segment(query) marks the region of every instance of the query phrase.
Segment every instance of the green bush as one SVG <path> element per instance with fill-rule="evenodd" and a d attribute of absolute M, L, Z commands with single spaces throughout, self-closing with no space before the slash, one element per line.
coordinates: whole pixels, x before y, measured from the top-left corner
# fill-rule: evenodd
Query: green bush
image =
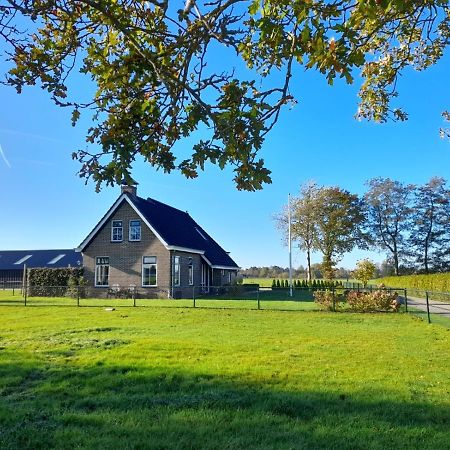
<path fill-rule="evenodd" d="M 67 284 L 67 288 L 65 293 L 66 297 L 77 298 L 87 298 L 87 291 L 86 287 L 88 282 L 81 276 L 75 277 L 77 276 L 70 276 Z"/>

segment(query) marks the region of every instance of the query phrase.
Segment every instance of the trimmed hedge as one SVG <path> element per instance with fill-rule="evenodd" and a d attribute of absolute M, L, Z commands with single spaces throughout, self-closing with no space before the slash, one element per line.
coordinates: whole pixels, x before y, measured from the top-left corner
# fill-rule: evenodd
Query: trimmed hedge
<path fill-rule="evenodd" d="M 320 289 L 331 289 L 334 287 L 342 286 L 342 281 L 322 280 L 312 280 L 309 284 L 307 280 L 303 279 L 304 280 L 292 280 L 293 284 L 293 288 L 304 288 L 304 289 L 308 288 L 313 290 Z M 289 279 L 273 279 L 272 284 L 272 289 L 283 289 L 285 290 L 289 288 Z"/>
<path fill-rule="evenodd" d="M 83 276 L 83 268 L 73 267 L 75 268 L 31 268 L 27 270 L 27 276 L 28 296 L 60 296 L 65 295 L 67 288 L 69 284 L 73 286 L 79 283 Z"/>
<path fill-rule="evenodd" d="M 426 291 L 443 292 L 450 292 L 450 272 L 445 273 L 440 273 L 424 275 L 416 275 L 385 277 L 374 280 L 375 283 L 379 284 L 383 284 L 388 287 L 399 288 L 413 289 Z"/>

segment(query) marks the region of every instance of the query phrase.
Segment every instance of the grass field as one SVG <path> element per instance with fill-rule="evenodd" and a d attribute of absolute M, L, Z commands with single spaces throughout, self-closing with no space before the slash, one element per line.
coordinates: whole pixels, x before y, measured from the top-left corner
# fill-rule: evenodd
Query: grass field
<path fill-rule="evenodd" d="M 242 449 L 450 449 L 450 333 L 443 327 L 428 325 L 408 315 L 372 315 L 200 308 L 121 308 L 111 312 L 100 308 L 2 306 L 0 312 L 0 449 L 99 449 Z"/>
<path fill-rule="evenodd" d="M 308 290 L 301 290 L 295 291 L 292 298 L 288 297 L 288 290 L 266 290 L 268 291 L 250 292 L 245 293 L 246 299 L 223 296 L 204 296 L 195 300 L 195 306 L 202 308 L 225 308 L 248 309 L 258 309 L 258 297 L 259 299 L 259 309 L 298 310 L 319 310 L 318 306 L 313 301 L 313 293 Z M 194 303 L 193 299 L 136 299 L 135 306 L 142 307 L 193 307 Z M 65 297 L 27 297 L 27 306 L 77 306 L 77 299 Z M 114 307 L 133 306 L 134 302 L 132 299 L 118 299 L 110 298 L 96 299 L 90 298 L 88 299 L 79 299 L 79 305 L 82 307 L 102 307 L 109 306 Z M 14 293 L 10 290 L 0 290 L 0 305 L 17 306 L 24 304 L 24 299 L 19 290 L 15 291 Z"/>

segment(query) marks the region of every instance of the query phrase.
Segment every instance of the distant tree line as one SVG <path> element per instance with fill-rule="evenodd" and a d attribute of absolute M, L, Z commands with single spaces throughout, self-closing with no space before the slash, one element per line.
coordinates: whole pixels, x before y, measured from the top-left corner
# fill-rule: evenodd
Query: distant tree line
<path fill-rule="evenodd" d="M 240 275 L 244 278 L 267 278 L 288 280 L 289 276 L 289 267 L 284 268 L 279 266 L 267 266 L 259 267 L 253 266 L 246 269 L 240 269 Z M 374 277 L 376 278 L 394 275 L 394 267 L 387 259 L 381 263 L 375 265 Z M 335 268 L 335 279 L 349 279 L 354 278 L 353 271 L 343 267 Z M 325 277 L 320 263 L 311 264 L 312 280 L 318 280 L 325 279 Z M 293 279 L 307 280 L 307 269 L 301 265 L 299 267 L 293 268 L 292 273 Z"/>
<path fill-rule="evenodd" d="M 261 278 L 284 279 L 289 279 L 289 267 L 284 268 L 279 266 L 267 266 L 259 267 L 253 266 L 246 269 L 242 269 L 239 274 L 246 278 Z M 307 269 L 301 265 L 300 266 L 292 269 L 292 277 L 295 279 L 307 279 Z M 323 279 L 324 277 L 322 270 L 321 264 L 317 263 L 311 265 L 312 279 Z M 336 278 L 344 279 L 351 278 L 351 271 L 341 267 L 336 269 Z"/>
<path fill-rule="evenodd" d="M 387 178 L 374 178 L 367 182 L 367 192 L 361 197 L 337 187 L 323 187 L 311 182 L 302 185 L 298 196 L 293 197 L 290 203 L 292 239 L 307 255 L 306 279 L 310 280 L 314 278 L 310 256 L 312 252 L 320 252 L 322 256 L 321 270 L 325 279 L 332 279 L 339 276 L 336 267 L 343 255 L 355 248 L 378 250 L 386 253 L 386 263 L 378 268 L 381 276 L 389 275 L 391 270 L 395 276 L 404 273 L 429 273 L 450 270 L 450 191 L 444 178 L 434 177 L 424 185 L 407 184 Z M 276 216 L 277 225 L 287 240 L 288 220 L 288 205 L 285 205 L 281 213 Z"/>

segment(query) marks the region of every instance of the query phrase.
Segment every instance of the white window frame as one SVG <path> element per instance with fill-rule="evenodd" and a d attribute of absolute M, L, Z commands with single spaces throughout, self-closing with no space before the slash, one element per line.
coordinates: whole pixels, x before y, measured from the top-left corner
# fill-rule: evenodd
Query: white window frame
<path fill-rule="evenodd" d="M 109 256 L 99 256 L 95 257 L 95 270 L 94 274 L 95 278 L 95 287 L 109 287 L 110 271 L 110 260 Z M 98 284 L 98 269 L 100 268 L 104 268 L 107 267 L 107 284 Z M 98 261 L 100 259 L 106 259 L 107 257 L 108 263 L 106 264 L 103 262 L 99 264 Z"/>
<path fill-rule="evenodd" d="M 141 281 L 142 288 L 143 287 L 157 287 L 158 283 L 158 274 L 157 261 L 157 257 L 155 256 L 143 256 L 142 259 Z M 155 284 L 144 284 L 144 271 L 145 269 L 149 269 L 154 266 L 155 268 L 155 274 L 156 272 L 155 280 Z M 155 263 L 149 263 L 145 262 L 145 258 L 154 258 Z M 150 280 L 150 275 L 149 277 L 149 282 Z"/>
<path fill-rule="evenodd" d="M 129 241 L 132 242 L 136 242 L 141 241 L 142 232 L 142 228 L 141 221 L 137 219 L 135 219 L 129 221 Z M 137 222 L 139 225 L 139 238 L 135 239 L 132 238 L 132 222 Z M 134 229 L 134 226 L 133 227 Z"/>
<path fill-rule="evenodd" d="M 194 273 L 193 258 L 191 257 L 189 257 L 188 268 L 188 280 L 189 286 L 193 286 L 194 284 Z"/>
<path fill-rule="evenodd" d="M 230 283 L 231 285 L 232 279 L 232 272 L 230 271 L 228 271 L 228 283 Z"/>
<path fill-rule="evenodd" d="M 173 286 L 177 287 L 181 286 L 181 256 L 175 255 L 174 254 L 173 267 Z M 176 278 L 177 270 L 176 272 L 176 267 L 178 267 L 178 281 Z"/>
<path fill-rule="evenodd" d="M 123 242 L 123 221 L 121 220 L 112 220 L 111 223 L 111 242 Z M 120 228 L 121 232 L 121 239 L 115 239 L 114 236 L 115 238 L 114 234 L 115 230 L 119 230 Z M 114 223 L 118 223 L 119 221 L 121 224 L 121 226 L 115 226 Z"/>

